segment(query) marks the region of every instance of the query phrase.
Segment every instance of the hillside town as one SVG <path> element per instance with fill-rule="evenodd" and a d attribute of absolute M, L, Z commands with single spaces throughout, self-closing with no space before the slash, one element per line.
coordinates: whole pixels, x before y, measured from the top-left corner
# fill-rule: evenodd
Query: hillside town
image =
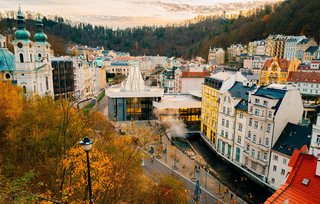
<path fill-rule="evenodd" d="M 4 33 L 0 37 L 0 81 L 8 81 L 21 88 L 25 96 L 51 97 L 55 100 L 66 99 L 73 101 L 80 108 L 90 107 L 91 111 L 96 107 L 105 106 L 104 115 L 120 133 L 126 125 L 136 122 L 151 126 L 161 124 L 168 139 L 166 150 L 173 144 L 178 147 L 179 151 L 183 150 L 175 140 L 181 133 L 184 135 L 193 134 L 197 141 L 201 141 L 211 152 L 207 157 L 213 154 L 227 165 L 244 175 L 249 179 L 274 193 L 266 199 L 264 203 L 319 203 L 320 197 L 317 193 L 320 189 L 320 43 L 305 36 L 290 36 L 282 34 L 270 34 L 267 38 L 245 44 L 233 44 L 225 49 L 221 47 L 210 47 L 207 60 L 196 56 L 191 59 L 185 59 L 173 56 L 131 56 L 130 53 L 106 49 L 101 46 L 92 48 L 86 45 L 69 44 L 66 51 L 67 56 L 55 56 L 47 40 L 40 14 L 36 22 L 37 32 L 33 37 L 28 31 L 20 8 L 17 17 L 18 27 L 14 34 L 13 53 L 7 49 L 8 39 Z M 228 203 L 249 203 L 250 196 L 240 196 L 236 201 L 236 193 L 231 187 L 222 195 L 219 184 L 219 193 L 206 187 L 216 201 Z M 193 159 L 197 160 L 205 172 L 211 173 L 208 169 L 215 169 L 214 165 L 207 169 L 196 155 L 201 151 L 195 151 Z M 178 130 L 178 124 L 182 124 L 182 130 Z M 161 146 L 162 160 L 165 154 Z M 224 187 L 230 185 L 224 181 Z M 183 165 L 183 158 L 178 165 Z M 200 180 L 200 187 L 205 184 Z M 172 122 L 175 127 L 171 129 Z M 177 171 L 183 170 L 181 166 Z"/>

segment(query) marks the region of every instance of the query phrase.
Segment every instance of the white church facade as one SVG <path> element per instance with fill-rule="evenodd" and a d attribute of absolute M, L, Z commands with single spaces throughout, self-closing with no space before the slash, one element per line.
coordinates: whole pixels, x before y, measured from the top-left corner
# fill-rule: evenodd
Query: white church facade
<path fill-rule="evenodd" d="M 14 50 L 14 55 L 7 49 L 3 43 L 0 47 L 0 70 L 1 74 L 0 76 L 4 81 L 9 80 L 21 87 L 22 87 L 24 93 L 28 95 L 37 95 L 44 96 L 48 95 L 53 96 L 53 88 L 52 69 L 50 58 L 50 44 L 46 42 L 47 36 L 43 32 L 43 24 L 39 15 L 37 22 L 37 32 L 34 36 L 34 42 L 30 40 L 31 34 L 25 29 L 25 21 L 20 8 L 19 9 L 17 18 L 18 28 L 15 32 L 15 39 L 12 43 Z"/>

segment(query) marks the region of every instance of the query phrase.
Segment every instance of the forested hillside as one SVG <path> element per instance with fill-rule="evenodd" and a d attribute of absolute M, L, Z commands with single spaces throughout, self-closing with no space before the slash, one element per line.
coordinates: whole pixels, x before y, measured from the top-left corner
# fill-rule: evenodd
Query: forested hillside
<path fill-rule="evenodd" d="M 266 5 L 264 9 L 258 9 L 251 12 L 251 15 L 244 16 L 240 15 L 236 18 L 224 20 L 216 16 L 211 16 L 194 23 L 190 21 L 184 24 L 164 27 L 147 27 L 149 26 L 131 28 L 114 30 L 110 28 L 101 26 L 93 26 L 89 24 L 81 24 L 73 26 L 62 18 L 58 18 L 51 20 L 44 18 L 45 32 L 48 36 L 51 44 L 56 53 L 60 55 L 64 54 L 64 47 L 66 43 L 86 44 L 94 47 L 99 45 L 103 46 L 107 49 L 129 52 L 133 55 L 151 55 L 182 56 L 188 58 L 199 55 L 205 58 L 207 57 L 209 46 L 217 46 L 225 48 L 233 43 L 247 43 L 251 41 L 266 38 L 269 34 L 276 33 L 280 33 L 290 35 L 299 35 L 303 34 L 309 37 L 313 37 L 318 43 L 320 39 L 320 0 L 292 0 L 284 2 L 270 5 Z M 0 20 L 0 30 L 3 32 L 8 29 L 16 26 L 16 22 L 12 19 L 5 18 Z M 34 32 L 36 29 L 36 23 L 32 20 L 26 20 L 28 30 Z"/>

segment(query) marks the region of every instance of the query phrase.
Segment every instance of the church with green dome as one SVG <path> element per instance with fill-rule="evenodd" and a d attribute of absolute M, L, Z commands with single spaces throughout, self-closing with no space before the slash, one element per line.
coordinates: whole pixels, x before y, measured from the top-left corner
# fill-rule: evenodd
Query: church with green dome
<path fill-rule="evenodd" d="M 12 53 L 7 49 L 6 42 L 6 38 L 0 34 L 0 80 L 6 81 L 11 79 L 12 83 L 22 87 L 23 91 L 26 95 L 37 95 L 44 96 L 48 95 L 53 96 L 53 84 L 52 69 L 50 58 L 50 44 L 46 41 L 47 37 L 43 31 L 43 23 L 39 14 L 36 22 L 37 32 L 34 36 L 34 41 L 31 40 L 31 35 L 26 29 L 25 24 L 25 20 L 20 7 L 19 8 L 17 18 L 18 29 L 14 32 L 15 39 L 12 43 L 14 49 L 14 53 Z"/>

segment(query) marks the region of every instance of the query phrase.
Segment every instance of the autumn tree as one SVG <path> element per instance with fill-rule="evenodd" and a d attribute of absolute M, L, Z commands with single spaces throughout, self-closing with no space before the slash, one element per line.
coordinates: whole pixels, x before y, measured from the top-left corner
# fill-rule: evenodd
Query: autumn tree
<path fill-rule="evenodd" d="M 0 80 L 0 110 L 0 137 L 2 138 L 4 132 L 9 125 L 18 118 L 23 108 L 24 103 L 22 95 L 20 93 L 21 89 L 17 86 L 15 86 L 9 81 L 3 82 L 5 81 Z"/>
<path fill-rule="evenodd" d="M 186 189 L 184 184 L 181 180 L 176 177 L 172 175 L 167 175 L 169 176 L 160 177 L 159 180 L 160 180 L 159 184 L 154 184 L 153 186 L 150 190 L 148 194 L 148 200 L 152 200 L 152 203 L 181 203 L 185 204 L 190 203 L 190 198 L 189 198 L 187 189 Z"/>

